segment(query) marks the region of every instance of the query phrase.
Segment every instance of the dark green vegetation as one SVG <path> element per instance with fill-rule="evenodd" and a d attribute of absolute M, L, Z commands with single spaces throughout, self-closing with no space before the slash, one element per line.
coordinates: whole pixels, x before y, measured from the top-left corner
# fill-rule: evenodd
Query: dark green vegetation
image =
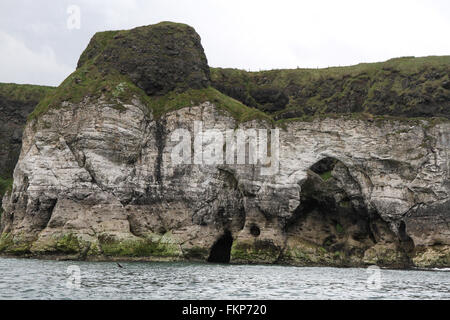
<path fill-rule="evenodd" d="M 28 114 L 32 111 L 41 99 L 48 93 L 54 90 L 54 88 L 42 86 L 13 84 L 0 83 L 0 212 L 1 210 L 1 201 L 5 191 L 11 188 L 12 184 L 12 174 L 20 153 L 23 127 L 24 127 Z"/>
<path fill-rule="evenodd" d="M 6 191 L 10 191 L 12 188 L 13 179 L 11 178 L 4 178 L 0 177 L 0 197 L 2 197 Z M 0 202 L 1 204 L 1 200 L 0 198 Z"/>
<path fill-rule="evenodd" d="M 173 111 L 183 107 L 194 106 L 198 105 L 206 101 L 213 103 L 220 109 L 228 112 L 236 119 L 242 122 L 253 119 L 265 119 L 271 121 L 271 117 L 263 112 L 255 108 L 251 108 L 211 87 L 203 89 L 190 89 L 182 93 L 172 92 L 163 96 L 148 97 L 146 101 L 153 111 L 155 116 L 159 116 L 167 112 Z"/>
<path fill-rule="evenodd" d="M 30 120 L 44 113 L 50 108 L 59 108 L 64 101 L 78 103 L 87 97 L 94 99 L 102 97 L 116 109 L 124 110 L 123 103 L 130 103 L 135 97 L 145 103 L 157 118 L 166 112 L 208 101 L 214 102 L 218 107 L 228 111 L 239 120 L 259 118 L 271 118 L 255 108 L 250 108 L 210 87 L 210 73 L 200 40 L 194 29 L 184 24 L 164 22 L 158 24 L 129 30 L 101 32 L 95 35 L 79 59 L 77 70 L 62 83 L 53 94 L 47 95 L 39 104 L 30 117 Z"/>
<path fill-rule="evenodd" d="M 94 63 L 104 74 L 115 71 L 128 76 L 130 80 L 149 95 L 162 95 L 174 90 L 183 91 L 190 88 L 197 89 L 209 87 L 210 73 L 206 57 L 202 48 L 199 36 L 192 27 L 184 24 L 166 22 L 162 22 L 155 25 L 140 27 L 131 30 L 97 33 L 79 59 L 78 68 Z"/>
<path fill-rule="evenodd" d="M 301 118 L 307 116 L 335 114 L 365 113 L 375 115 L 387 115 L 399 117 L 441 117 L 450 118 L 450 56 L 432 56 L 423 58 L 406 57 L 393 59 L 378 63 L 364 63 L 347 67 L 335 67 L 320 69 L 300 69 L 251 72 L 234 69 L 211 68 L 212 85 L 217 89 L 251 107 L 255 107 L 269 113 L 276 119 Z"/>
<path fill-rule="evenodd" d="M 7 83 L 0 83 L 0 99 L 2 108 L 5 108 L 4 104 L 7 102 L 11 102 L 16 104 L 15 107 L 19 110 L 20 105 L 27 104 L 34 106 L 48 93 L 53 91 L 55 89 L 54 87 L 34 85 L 23 84 Z"/>
<path fill-rule="evenodd" d="M 209 101 L 231 112 L 233 116 L 241 121 L 262 118 L 273 120 L 300 119 L 306 120 L 312 117 L 340 115 L 390 116 L 403 118 L 422 117 L 450 117 L 450 56 L 416 58 L 412 57 L 399 58 L 379 63 L 364 63 L 353 66 L 318 69 L 275 70 L 258 72 L 250 72 L 234 69 L 209 68 L 198 34 L 189 25 L 167 22 L 128 30 L 100 32 L 94 35 L 79 60 L 77 70 L 67 78 L 55 92 L 44 99 L 30 116 L 31 119 L 44 113 L 50 108 L 59 108 L 64 101 L 78 103 L 87 97 L 95 99 L 103 97 L 107 103 L 119 110 L 124 110 L 123 104 L 131 102 L 133 98 L 140 98 L 157 117 L 168 111 Z"/>

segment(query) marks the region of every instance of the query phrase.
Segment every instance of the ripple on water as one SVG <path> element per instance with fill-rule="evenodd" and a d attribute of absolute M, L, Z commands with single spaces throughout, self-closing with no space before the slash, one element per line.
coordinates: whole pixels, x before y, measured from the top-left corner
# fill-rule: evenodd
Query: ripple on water
<path fill-rule="evenodd" d="M 124 268 L 118 268 L 115 262 L 84 262 L 50 261 L 27 259 L 0 258 L 0 299 L 189 299 L 450 299 L 450 272 L 446 270 L 381 270 L 381 289 L 368 289 L 367 284 L 368 274 L 366 269 L 356 268 L 307 268 L 280 266 L 200 264 L 196 263 L 148 263 L 128 262 L 121 263 Z M 68 280 L 67 268 L 72 265 L 79 266 L 81 273 L 81 288 L 68 288 L 66 284 Z"/>

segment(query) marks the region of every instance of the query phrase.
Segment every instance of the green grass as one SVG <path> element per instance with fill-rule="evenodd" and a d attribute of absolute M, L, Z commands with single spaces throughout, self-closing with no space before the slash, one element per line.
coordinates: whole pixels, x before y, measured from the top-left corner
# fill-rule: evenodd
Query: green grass
<path fill-rule="evenodd" d="M 146 100 L 150 108 L 154 112 L 154 116 L 158 117 L 168 112 L 177 110 L 186 107 L 196 106 L 207 101 L 212 103 L 221 110 L 228 112 L 236 119 L 241 122 L 257 119 L 265 120 L 271 122 L 272 122 L 272 118 L 260 110 L 246 106 L 240 102 L 219 92 L 219 91 L 211 87 L 203 89 L 190 89 L 182 93 L 172 92 L 164 96 L 148 97 Z"/>
<path fill-rule="evenodd" d="M 220 109 L 228 112 L 239 121 L 243 122 L 255 119 L 260 119 L 272 122 L 272 118 L 256 108 L 251 108 L 234 99 L 223 94 L 211 87 L 200 89 L 189 89 L 183 92 L 172 91 L 165 95 L 161 96 L 149 96 L 142 90 L 132 83 L 127 76 L 119 74 L 113 71 L 105 75 L 92 63 L 85 63 L 82 67 L 69 76 L 53 93 L 46 96 L 29 116 L 29 120 L 37 118 L 52 108 L 58 109 L 62 107 L 63 102 L 80 103 L 84 98 L 96 99 L 103 98 L 105 102 L 117 109 L 122 111 L 125 109 L 123 105 L 127 103 L 132 103 L 132 99 L 138 99 L 147 106 L 148 110 L 157 118 L 168 112 L 177 110 L 186 107 L 195 106 L 207 101 L 213 103 Z"/>
<path fill-rule="evenodd" d="M 163 22 L 156 25 L 129 30 L 100 32 L 95 34 L 88 46 L 79 59 L 77 70 L 70 75 L 57 89 L 45 96 L 29 116 L 29 120 L 37 118 L 52 109 L 59 109 L 67 102 L 77 104 L 88 98 L 94 100 L 101 98 L 109 105 L 121 111 L 125 110 L 124 104 L 131 103 L 134 99 L 138 99 L 147 106 L 148 110 L 157 118 L 168 112 L 182 108 L 197 105 L 209 101 L 213 103 L 220 109 L 228 112 L 239 121 L 244 121 L 256 119 L 264 119 L 272 122 L 271 117 L 257 109 L 246 106 L 240 102 L 223 94 L 211 87 L 199 89 L 185 89 L 177 88 L 163 95 L 148 95 L 133 82 L 126 73 L 120 72 L 115 68 L 113 62 L 103 60 L 105 51 L 114 48 L 119 56 L 127 52 L 118 48 L 117 39 L 121 37 L 131 37 L 137 41 L 136 46 L 144 46 L 149 44 L 141 43 L 147 37 L 139 35 L 151 29 L 153 33 L 168 32 L 180 37 L 189 36 L 190 27 L 186 25 L 167 22 Z M 159 41 L 159 37 L 153 37 L 152 41 Z M 117 58 L 124 60 L 128 57 L 121 56 Z"/>
<path fill-rule="evenodd" d="M 329 180 L 332 176 L 331 171 L 327 171 L 321 174 L 320 173 L 320 177 L 323 178 L 321 179 L 325 181 Z"/>
<path fill-rule="evenodd" d="M 305 116 L 313 116 L 321 114 L 334 114 L 367 113 L 375 115 L 388 115 L 406 118 L 417 117 L 430 117 L 434 116 L 450 118 L 449 102 L 450 98 L 450 91 L 448 87 L 450 68 L 450 56 L 430 56 L 421 58 L 409 57 L 396 58 L 384 62 L 372 63 L 363 63 L 353 66 L 324 68 L 320 69 L 286 69 L 251 72 L 234 69 L 211 68 L 211 75 L 213 86 L 225 92 L 242 101 L 254 102 L 252 91 L 267 88 L 271 88 L 285 93 L 289 98 L 289 102 L 281 109 L 271 113 L 276 119 L 289 118 L 301 118 Z M 263 103 L 259 102 L 255 107 L 264 108 Z"/>
<path fill-rule="evenodd" d="M 393 70 L 406 75 L 413 75 L 419 72 L 425 68 L 448 68 L 450 65 L 450 56 L 428 56 L 426 57 L 406 57 L 394 58 L 383 62 L 369 63 L 362 63 L 355 65 L 338 67 L 316 68 L 278 69 L 254 72 L 248 72 L 244 70 L 225 68 L 211 68 L 211 76 L 213 81 L 221 78 L 229 80 L 233 83 L 240 84 L 246 84 L 261 82 L 262 77 L 268 83 L 277 87 L 285 87 L 291 84 L 301 84 L 308 87 L 308 82 L 332 78 L 342 78 L 347 77 L 350 81 L 354 81 L 359 77 L 370 78 L 378 74 Z"/>
<path fill-rule="evenodd" d="M 120 71 L 118 65 L 127 65 L 128 58 L 132 60 L 130 48 L 121 44 L 120 38 L 130 40 L 138 48 L 148 46 L 155 48 L 163 48 L 162 43 L 166 34 L 176 43 L 191 36 L 190 26 L 168 22 L 163 22 L 156 25 L 136 28 L 132 30 L 110 31 L 96 33 L 79 59 L 77 70 L 68 77 L 56 90 L 49 90 L 30 116 L 29 120 L 37 118 L 51 109 L 60 109 L 65 101 L 76 104 L 87 98 L 94 100 L 103 98 L 106 105 L 124 111 L 124 105 L 137 98 L 146 105 L 148 109 L 157 118 L 168 112 L 210 101 L 220 109 L 228 112 L 240 122 L 261 119 L 283 126 L 285 121 L 311 121 L 318 118 L 335 117 L 345 114 L 355 119 L 368 119 L 374 115 L 390 121 L 391 117 L 403 119 L 423 117 L 428 118 L 433 117 L 450 118 L 450 91 L 448 87 L 450 68 L 450 56 L 408 57 L 395 58 L 384 62 L 366 63 L 351 66 L 316 69 L 286 69 L 251 72 L 235 69 L 210 68 L 212 87 L 193 89 L 189 87 L 189 79 L 180 79 L 181 84 L 171 91 L 148 95 L 133 82 L 126 72 Z M 287 103 L 281 107 L 271 106 L 274 102 L 260 101 L 255 92 L 268 89 L 276 91 L 268 99 L 279 97 L 280 93 L 288 95 Z M 165 50 L 155 49 L 160 63 L 170 61 Z M 144 42 L 151 38 L 151 43 Z"/>
<path fill-rule="evenodd" d="M 103 252 L 106 256 L 121 257 L 178 257 L 181 253 L 178 245 L 173 243 L 169 243 L 162 238 L 158 239 L 142 239 L 130 240 L 132 239 L 124 240 L 120 240 L 107 236 L 98 237 L 100 246 Z"/>
<path fill-rule="evenodd" d="M 96 99 L 102 96 L 114 106 L 123 110 L 122 103 L 129 103 L 131 99 L 131 93 L 135 93 L 137 96 L 145 94 L 124 76 L 114 72 L 105 75 L 92 63 L 87 63 L 67 77 L 57 89 L 44 97 L 28 117 L 29 120 L 37 118 L 52 108 L 58 109 L 62 107 L 63 102 L 79 103 L 86 98 Z"/>
<path fill-rule="evenodd" d="M 56 89 L 54 87 L 34 85 L 23 84 L 7 83 L 0 83 L 0 97 L 4 97 L 9 100 L 21 102 L 37 102 L 43 98 L 46 94 L 50 93 Z"/>

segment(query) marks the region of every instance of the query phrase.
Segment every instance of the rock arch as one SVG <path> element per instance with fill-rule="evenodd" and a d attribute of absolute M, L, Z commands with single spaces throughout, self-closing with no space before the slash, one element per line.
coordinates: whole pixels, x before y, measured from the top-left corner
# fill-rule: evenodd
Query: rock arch
<path fill-rule="evenodd" d="M 404 242 L 408 239 L 403 233 L 401 240 L 391 229 L 388 222 L 384 221 L 373 207 L 367 204 L 358 182 L 352 176 L 350 170 L 343 162 L 333 157 L 325 157 L 313 164 L 307 172 L 307 178 L 301 183 L 300 204 L 295 210 L 291 218 L 287 221 L 286 230 L 288 241 L 293 239 L 316 246 L 332 259 L 341 259 L 344 265 L 350 261 L 358 261 L 362 264 L 369 261 L 372 256 L 384 256 L 377 251 L 377 247 L 392 248 L 393 252 L 405 254 Z M 394 260 L 398 263 L 398 255 Z M 399 260 L 406 261 L 406 254 L 404 259 Z M 408 243 L 409 249 L 412 244 Z"/>

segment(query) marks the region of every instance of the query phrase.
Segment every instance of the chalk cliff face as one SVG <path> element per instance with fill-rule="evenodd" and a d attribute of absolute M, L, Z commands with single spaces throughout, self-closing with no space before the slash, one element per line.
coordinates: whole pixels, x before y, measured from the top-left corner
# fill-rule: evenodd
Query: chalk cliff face
<path fill-rule="evenodd" d="M 55 93 L 51 101 L 43 101 L 30 118 L 23 135 L 23 147 L 15 170 L 13 190 L 4 197 L 1 224 L 0 251 L 9 254 L 52 256 L 79 259 L 190 259 L 221 262 L 351 266 L 374 264 L 393 267 L 450 266 L 450 250 L 450 123 L 445 119 L 394 119 L 369 116 L 343 115 L 277 122 L 259 110 L 248 107 L 208 86 L 209 74 L 202 71 L 207 63 L 200 45 L 192 45 L 190 54 L 198 68 L 187 67 L 179 72 L 184 76 L 157 93 L 151 91 L 153 81 L 145 82 L 133 72 L 116 73 L 104 64 L 105 58 L 123 37 L 141 35 L 141 29 L 108 38 L 101 49 L 87 48 L 89 56 Z M 205 131 L 212 128 L 217 136 L 253 129 L 269 132 L 269 142 L 278 136 L 279 150 L 274 143 L 269 145 L 270 164 L 249 163 L 251 139 L 247 137 L 246 164 L 208 163 L 176 163 L 173 154 L 183 137 L 175 134 L 181 129 L 190 145 L 184 152 L 198 149 L 198 132 L 205 132 L 201 145 L 203 150 L 227 150 L 228 142 L 214 149 L 214 139 L 209 139 Z M 147 27 L 147 32 L 175 32 L 178 28 L 193 32 L 182 25 L 162 24 Z M 157 70 L 160 63 L 156 58 L 141 70 Z M 65 97 L 69 86 L 80 96 L 75 99 Z M 157 41 L 156 52 L 165 47 Z"/>

